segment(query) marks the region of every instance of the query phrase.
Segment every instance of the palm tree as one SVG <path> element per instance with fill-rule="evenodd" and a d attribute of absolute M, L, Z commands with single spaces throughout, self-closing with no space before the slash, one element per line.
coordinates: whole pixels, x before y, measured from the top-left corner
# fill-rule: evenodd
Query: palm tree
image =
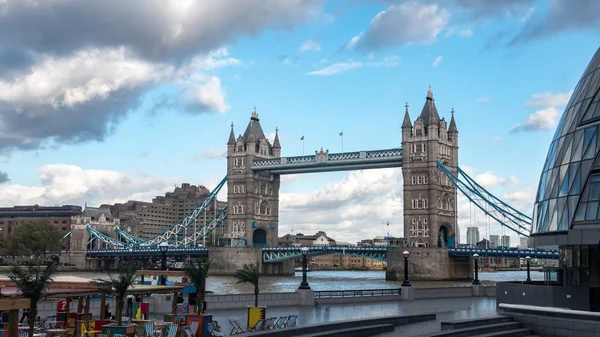
<path fill-rule="evenodd" d="M 198 306 L 200 312 L 202 312 L 204 302 L 205 298 L 206 286 L 206 280 L 208 276 L 211 263 L 208 260 L 208 256 L 204 256 L 196 261 L 187 260 L 184 265 L 184 269 L 185 273 L 196 288 L 196 303 Z"/>
<path fill-rule="evenodd" d="M 134 283 L 137 278 L 136 272 L 139 267 L 139 263 L 128 262 L 124 263 L 120 263 L 118 267 L 118 275 L 114 276 L 109 274 L 109 280 L 101 279 L 94 279 L 92 282 L 102 289 L 113 291 L 116 295 L 116 315 L 118 319 L 118 326 L 122 325 L 122 313 L 124 305 L 124 301 L 128 288 Z"/>
<path fill-rule="evenodd" d="M 233 276 L 236 280 L 236 284 L 245 283 L 249 283 L 254 285 L 255 303 L 255 307 L 259 306 L 258 305 L 259 284 L 259 280 L 258 261 L 256 264 L 244 265 L 242 269 L 238 269 Z"/>
<path fill-rule="evenodd" d="M 29 329 L 29 336 L 33 336 L 34 330 L 34 325 L 37 315 L 37 304 L 44 294 L 46 289 L 50 284 L 57 271 L 56 265 L 52 264 L 45 267 L 35 266 L 21 267 L 17 265 L 12 265 L 9 272 L 8 277 L 16 286 L 20 291 L 24 297 L 30 299 L 30 309 L 28 317 Z"/>

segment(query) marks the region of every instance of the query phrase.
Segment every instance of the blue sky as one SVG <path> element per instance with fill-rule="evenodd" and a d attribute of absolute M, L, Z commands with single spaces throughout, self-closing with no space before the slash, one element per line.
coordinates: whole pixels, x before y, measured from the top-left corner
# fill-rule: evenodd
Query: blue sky
<path fill-rule="evenodd" d="M 245 1 L 224 1 L 208 5 L 203 1 L 132 1 L 124 5 L 115 0 L 92 5 L 82 1 L 45 1 L 52 11 L 37 8 L 29 3 L 9 0 L 0 3 L 0 168 L 7 178 L 0 186 L 0 202 L 5 206 L 30 203 L 53 204 L 75 203 L 92 205 L 131 199 L 147 200 L 183 182 L 213 186 L 226 174 L 223 153 L 232 121 L 237 134 L 242 133 L 255 106 L 266 134 L 279 127 L 283 156 L 302 155 L 302 134 L 307 154 L 322 147 L 336 153 L 341 150 L 340 132 L 344 131 L 344 151 L 400 147 L 400 127 L 406 101 L 413 121 L 420 112 L 430 83 L 440 114 L 448 119 L 453 107 L 460 135 L 460 163 L 487 188 L 529 213 L 553 129 L 574 86 L 598 46 L 599 19 L 588 14 L 600 9 L 595 1 L 572 7 L 567 0 L 540 1 L 514 0 L 496 3 L 463 0 L 431 1 L 376 0 L 370 1 Z M 286 178 L 282 187 L 280 236 L 291 230 L 309 232 L 323 229 L 340 241 L 355 241 L 363 237 L 385 234 L 388 220 L 393 234 L 402 235 L 401 188 L 400 169 L 363 172 L 315 174 Z M 356 203 L 355 196 L 382 179 L 394 180 L 394 187 L 384 184 L 378 196 L 361 206 L 358 213 L 350 211 Z M 304 216 L 312 203 L 329 198 L 328 193 L 336 195 L 337 206 L 322 214 Z M 474 223 L 464 202 L 459 207 L 461 227 Z M 75 13 L 82 19 L 64 22 L 60 19 Z"/>

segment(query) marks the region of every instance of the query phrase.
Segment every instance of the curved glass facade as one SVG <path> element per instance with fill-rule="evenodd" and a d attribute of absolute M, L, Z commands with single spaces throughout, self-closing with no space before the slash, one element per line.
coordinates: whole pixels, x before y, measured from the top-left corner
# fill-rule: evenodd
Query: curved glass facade
<path fill-rule="evenodd" d="M 598 49 L 576 87 L 558 125 L 544 165 L 539 185 L 533 214 L 532 235 L 551 232 L 568 231 L 573 224 L 596 224 L 600 223 L 600 143 L 600 49 Z"/>

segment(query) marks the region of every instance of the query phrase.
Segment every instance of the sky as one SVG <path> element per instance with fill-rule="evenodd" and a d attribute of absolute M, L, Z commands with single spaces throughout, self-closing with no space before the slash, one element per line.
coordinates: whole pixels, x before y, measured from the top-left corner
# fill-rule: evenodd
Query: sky
<path fill-rule="evenodd" d="M 513 0 L 495 1 L 473 0 L 243 0 L 103 0 L 0 0 L 0 205 L 55 204 L 97 205 L 132 200 L 149 200 L 184 182 L 214 187 L 226 173 L 225 151 L 231 122 L 237 135 L 243 132 L 255 107 L 264 130 L 271 138 L 278 127 L 283 157 L 308 154 L 323 147 L 335 153 L 342 150 L 351 151 L 392 148 L 401 146 L 401 125 L 406 102 L 413 122 L 419 114 L 430 84 L 441 116 L 448 120 L 453 107 L 459 133 L 459 165 L 492 193 L 530 215 L 541 171 L 556 123 L 584 69 L 599 45 L 600 1 L 591 0 Z M 375 170 L 286 176 L 282 178 L 279 234 L 324 231 L 337 240 L 350 243 L 388 233 L 402 237 L 402 180 L 400 168 Z M 504 232 L 497 224 L 487 225 L 489 219 L 475 212 L 463 196 L 458 201 L 461 242 L 466 240 L 466 226 L 480 226 L 481 237 Z"/>

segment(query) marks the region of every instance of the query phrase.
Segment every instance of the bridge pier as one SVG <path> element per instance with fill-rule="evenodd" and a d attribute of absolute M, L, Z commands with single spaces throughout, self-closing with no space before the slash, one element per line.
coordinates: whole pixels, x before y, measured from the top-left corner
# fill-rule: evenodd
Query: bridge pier
<path fill-rule="evenodd" d="M 244 264 L 259 264 L 259 270 L 262 276 L 290 276 L 294 275 L 294 268 L 292 259 L 279 262 L 269 263 L 263 263 L 262 258 L 262 248 L 251 248 L 247 247 L 243 248 L 215 247 L 209 247 L 209 259 L 211 262 L 210 275 L 220 275 L 229 276 L 234 274 L 236 270 L 242 268 Z"/>
<path fill-rule="evenodd" d="M 471 257 L 467 256 L 449 256 L 447 248 L 401 247 L 389 247 L 387 253 L 387 261 L 386 280 L 397 281 L 402 281 L 404 278 L 404 258 L 402 254 L 405 250 L 410 252 L 410 256 L 408 262 L 408 273 L 410 281 L 429 280 L 435 281 L 437 280 L 470 279 L 473 277 L 473 270 Z"/>

